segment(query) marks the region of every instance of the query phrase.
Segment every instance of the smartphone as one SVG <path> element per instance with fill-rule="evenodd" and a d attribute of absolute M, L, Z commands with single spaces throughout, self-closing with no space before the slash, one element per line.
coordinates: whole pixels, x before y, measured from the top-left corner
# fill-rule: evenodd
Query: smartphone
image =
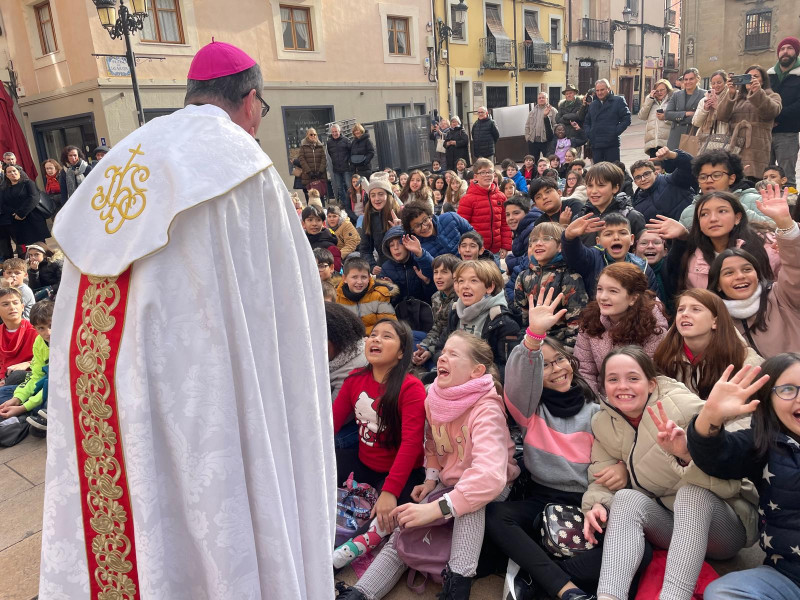
<path fill-rule="evenodd" d="M 731 75 L 731 82 L 735 85 L 745 85 L 751 83 L 752 79 L 752 74 L 745 74 L 741 75 Z"/>
<path fill-rule="evenodd" d="M 656 113 L 663 114 L 665 112 L 664 109 L 657 109 Z"/>

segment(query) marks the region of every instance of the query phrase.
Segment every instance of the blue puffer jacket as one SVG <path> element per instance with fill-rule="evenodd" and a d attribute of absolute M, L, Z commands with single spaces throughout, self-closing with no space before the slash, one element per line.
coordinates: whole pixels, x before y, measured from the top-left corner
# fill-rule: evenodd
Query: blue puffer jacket
<path fill-rule="evenodd" d="M 651 187 L 647 189 L 637 189 L 633 197 L 633 207 L 642 214 L 647 222 L 659 215 L 663 215 L 676 220 L 680 219 L 683 210 L 692 203 L 694 192 L 693 188 L 698 186 L 692 173 L 691 166 L 692 156 L 681 150 L 675 150 L 678 156 L 673 160 L 663 161 L 664 170 L 670 174 L 657 175 Z"/>
<path fill-rule="evenodd" d="M 562 233 L 561 244 L 561 252 L 569 268 L 579 274 L 583 279 L 590 300 L 595 299 L 597 281 L 602 270 L 607 266 L 615 261 L 602 247 L 587 247 L 582 243 L 580 238 L 569 240 Z M 629 252 L 624 260 L 639 267 L 647 275 L 649 289 L 658 295 L 659 287 L 655 274 L 646 261 Z"/>
<path fill-rule="evenodd" d="M 528 187 L 527 182 L 524 177 L 521 171 L 518 171 L 512 179 L 516 186 L 517 190 L 525 194 L 529 193 L 528 192 Z"/>
<path fill-rule="evenodd" d="M 524 259 L 527 259 L 528 241 L 531 232 L 542 213 L 539 209 L 534 207 L 530 211 L 519 223 L 516 232 L 513 233 L 512 248 L 511 253 L 506 256 L 505 260 L 508 274 L 511 274 L 519 263 Z"/>
<path fill-rule="evenodd" d="M 620 136 L 631 124 L 631 114 L 624 97 L 610 93 L 603 103 L 596 97 L 589 106 L 583 127 L 587 136 L 593 148 L 611 148 L 620 146 Z"/>
<path fill-rule="evenodd" d="M 766 455 L 760 457 L 756 452 L 753 428 L 731 432 L 724 429 L 716 436 L 704 437 L 698 434 L 693 420 L 687 432 L 689 450 L 696 465 L 710 476 L 725 479 L 737 479 L 748 478 L 755 484 L 759 497 L 759 516 L 760 545 L 766 554 L 764 563 L 780 572 L 798 586 L 800 595 L 800 493 L 800 443 L 783 433 L 776 434 L 776 439 Z"/>
<path fill-rule="evenodd" d="M 401 226 L 393 226 L 386 234 L 383 239 L 383 252 L 387 259 L 382 266 L 381 278 L 389 278 L 399 289 L 399 293 L 391 299 L 394 306 L 407 297 L 413 297 L 430 304 L 432 295 L 437 290 L 433 281 L 432 255 L 423 249 L 422 257 L 417 257 L 412 254 L 402 263 L 397 262 L 392 258 L 388 246 L 392 239 L 404 237 L 405 232 Z M 418 268 L 430 280 L 426 285 L 416 274 L 414 267 Z"/>
<path fill-rule="evenodd" d="M 435 231 L 434 235 L 427 237 L 418 236 L 422 246 L 433 258 L 448 253 L 458 256 L 458 246 L 461 236 L 465 233 L 474 229 L 463 217 L 454 212 L 447 212 L 440 215 L 436 215 L 432 216 L 432 220 Z"/>

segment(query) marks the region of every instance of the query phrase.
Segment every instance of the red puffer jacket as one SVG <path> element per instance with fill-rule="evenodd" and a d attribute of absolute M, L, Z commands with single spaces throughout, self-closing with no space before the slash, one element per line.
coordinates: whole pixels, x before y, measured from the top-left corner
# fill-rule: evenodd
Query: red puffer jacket
<path fill-rule="evenodd" d="M 459 202 L 457 213 L 466 219 L 472 226 L 484 238 L 484 248 L 496 254 L 500 249 L 511 250 L 512 238 L 512 233 L 506 222 L 504 204 L 506 197 L 493 182 L 488 190 L 481 187 L 475 182 L 471 182 L 466 193 Z"/>

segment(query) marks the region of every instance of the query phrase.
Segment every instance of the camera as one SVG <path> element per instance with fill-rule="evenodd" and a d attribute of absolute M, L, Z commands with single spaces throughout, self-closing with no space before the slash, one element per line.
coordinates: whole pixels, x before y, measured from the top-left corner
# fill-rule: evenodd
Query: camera
<path fill-rule="evenodd" d="M 752 74 L 744 74 L 742 75 L 731 75 L 731 82 L 735 85 L 745 85 L 751 83 L 752 79 Z"/>

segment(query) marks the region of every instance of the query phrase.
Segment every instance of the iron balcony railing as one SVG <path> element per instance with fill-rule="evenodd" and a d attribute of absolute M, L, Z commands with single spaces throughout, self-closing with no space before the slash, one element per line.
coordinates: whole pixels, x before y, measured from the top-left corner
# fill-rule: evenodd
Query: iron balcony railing
<path fill-rule="evenodd" d="M 532 41 L 528 40 L 518 45 L 519 64 L 520 70 L 533 71 L 552 71 L 551 53 L 550 49 L 551 45 L 542 41 Z"/>
<path fill-rule="evenodd" d="M 498 40 L 494 37 L 480 38 L 481 60 L 481 66 L 485 69 L 514 70 L 513 43 L 509 40 Z"/>
<path fill-rule="evenodd" d="M 580 41 L 589 42 L 595 42 L 609 44 L 611 43 L 610 28 L 609 21 L 605 20 L 600 20 L 588 18 L 580 18 Z"/>

